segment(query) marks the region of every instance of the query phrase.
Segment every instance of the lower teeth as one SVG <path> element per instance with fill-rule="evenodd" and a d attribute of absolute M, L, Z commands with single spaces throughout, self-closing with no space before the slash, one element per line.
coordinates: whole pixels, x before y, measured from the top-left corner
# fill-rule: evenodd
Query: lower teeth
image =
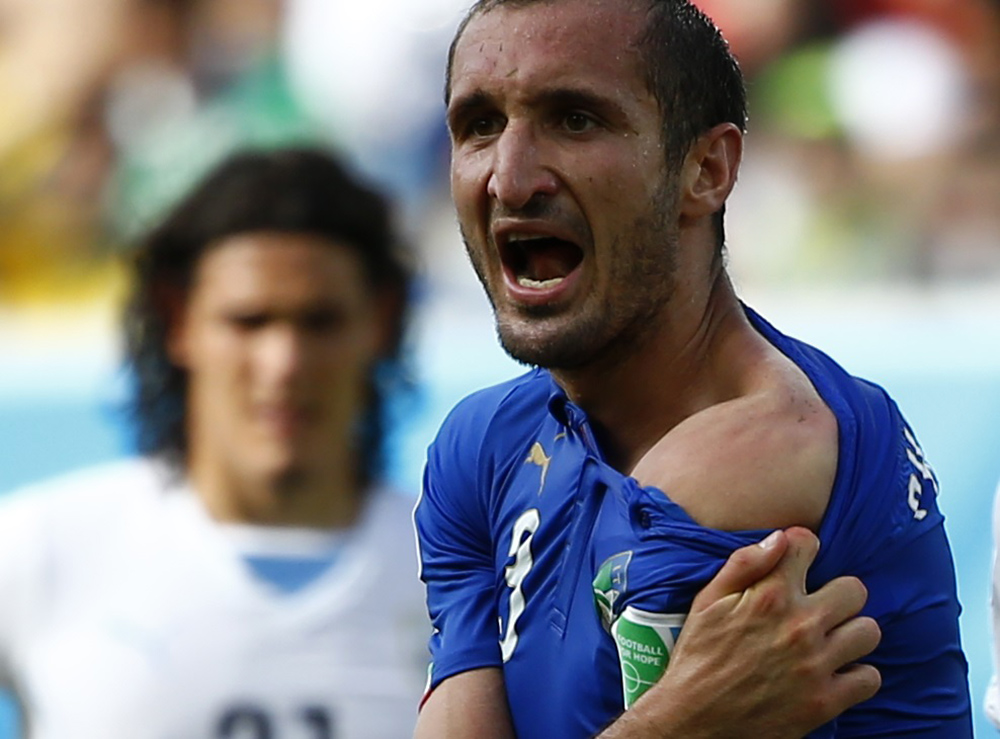
<path fill-rule="evenodd" d="M 546 289 L 557 285 L 565 278 L 559 277 L 543 280 L 536 280 L 523 276 L 518 278 L 518 284 L 523 287 L 535 289 Z"/>

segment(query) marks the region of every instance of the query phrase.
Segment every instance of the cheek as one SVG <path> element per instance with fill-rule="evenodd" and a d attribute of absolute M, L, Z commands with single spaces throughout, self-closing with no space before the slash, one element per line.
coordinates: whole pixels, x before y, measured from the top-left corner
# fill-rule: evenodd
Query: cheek
<path fill-rule="evenodd" d="M 316 382 L 340 388 L 349 388 L 360 384 L 367 375 L 373 371 L 379 345 L 378 336 L 373 327 L 356 328 L 356 330 L 333 341 L 320 342 L 315 346 L 312 361 L 303 362 L 305 366 L 311 367 L 310 374 L 314 376 Z"/>
<path fill-rule="evenodd" d="M 368 378 L 372 370 L 368 364 L 360 361 L 341 361 L 330 365 L 320 381 L 315 382 L 314 387 L 322 394 L 313 398 L 323 397 L 322 403 L 326 407 L 328 420 L 335 427 L 352 425 L 357 418 L 362 415 L 367 404 Z"/>
<path fill-rule="evenodd" d="M 242 417 L 248 400 L 253 394 L 255 371 L 253 352 L 244 343 L 222 335 L 215 337 L 213 341 L 203 345 L 198 357 L 198 365 L 190 374 L 200 387 L 201 403 L 212 408 L 222 424 Z"/>
<path fill-rule="evenodd" d="M 213 379 L 215 384 L 227 385 L 235 382 L 237 378 L 248 373 L 254 362 L 254 352 L 245 343 L 223 333 L 207 343 L 202 354 L 202 363 L 200 371 L 207 376 Z"/>
<path fill-rule="evenodd" d="M 623 169 L 591 174 L 588 184 L 588 193 L 583 199 L 587 202 L 589 214 L 598 216 L 595 226 L 617 232 L 630 228 L 637 222 L 656 218 L 662 215 L 656 211 L 664 206 L 664 173 L 662 168 L 653 167 L 647 162 L 632 162 Z"/>
<path fill-rule="evenodd" d="M 241 435 L 249 411 L 250 385 L 246 374 L 234 363 L 231 355 L 221 354 L 214 363 L 209 363 L 210 355 L 202 355 L 201 359 L 206 360 L 205 364 L 191 370 L 189 374 L 189 404 L 194 414 L 215 438 L 222 444 L 228 438 Z"/>
<path fill-rule="evenodd" d="M 463 232 L 467 232 L 473 220 L 475 209 L 471 203 L 470 192 L 470 188 L 467 182 L 457 179 L 453 176 L 451 186 L 452 198 L 459 224 Z"/>
<path fill-rule="evenodd" d="M 238 355 L 240 349 L 227 332 L 216 327 L 202 325 L 184 335 L 183 342 L 178 344 L 179 350 L 174 352 L 174 361 L 188 373 L 190 383 L 194 386 L 218 387 L 227 384 L 235 371 L 234 366 L 239 362 Z"/>
<path fill-rule="evenodd" d="M 452 196 L 460 221 L 464 223 L 470 223 L 484 213 L 487 196 L 487 185 L 489 174 L 485 159 L 482 155 L 472 155 L 459 158 L 453 157 L 450 179 Z"/>
<path fill-rule="evenodd" d="M 489 200 L 486 194 L 485 186 L 472 179 L 452 174 L 452 197 L 461 238 L 476 273 L 481 279 L 488 264 L 487 253 L 489 218 Z"/>

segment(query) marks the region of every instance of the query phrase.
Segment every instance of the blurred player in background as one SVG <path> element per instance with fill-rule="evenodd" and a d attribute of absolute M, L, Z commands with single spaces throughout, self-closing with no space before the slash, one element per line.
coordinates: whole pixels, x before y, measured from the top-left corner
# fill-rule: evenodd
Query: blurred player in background
<path fill-rule="evenodd" d="M 22 703 L 31 737 L 50 739 L 234 738 L 384 738 L 410 735 L 426 669 L 427 623 L 415 564 L 409 498 L 380 486 L 387 392 L 406 385 L 400 362 L 410 272 L 391 223 L 389 204 L 323 153 L 306 149 L 240 154 L 223 163 L 150 234 L 135 256 L 134 287 L 125 317 L 127 360 L 134 374 L 134 407 L 140 457 L 74 474 L 4 499 L 0 513 L 0 676 Z"/>

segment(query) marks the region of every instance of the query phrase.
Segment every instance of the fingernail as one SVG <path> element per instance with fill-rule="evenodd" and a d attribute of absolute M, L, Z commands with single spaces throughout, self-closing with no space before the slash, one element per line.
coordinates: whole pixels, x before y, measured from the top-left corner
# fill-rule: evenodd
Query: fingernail
<path fill-rule="evenodd" d="M 764 539 L 759 542 L 759 546 L 765 549 L 773 548 L 778 542 L 780 535 L 780 530 L 775 530 Z"/>

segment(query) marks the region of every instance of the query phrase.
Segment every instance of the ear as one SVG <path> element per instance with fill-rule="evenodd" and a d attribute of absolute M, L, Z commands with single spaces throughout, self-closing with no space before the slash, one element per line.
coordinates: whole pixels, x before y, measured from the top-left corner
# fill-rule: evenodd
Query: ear
<path fill-rule="evenodd" d="M 382 358 L 390 356 L 396 351 L 397 345 L 400 340 L 401 323 L 406 306 L 406 297 L 403 290 L 395 287 L 390 287 L 379 292 L 376 298 L 375 309 L 375 319 L 377 323 L 376 354 Z"/>
<path fill-rule="evenodd" d="M 724 123 L 716 126 L 700 136 L 690 148 L 682 166 L 680 201 L 680 213 L 682 218 L 697 219 L 712 215 L 722 208 L 735 185 L 743 151 L 743 134 L 737 126 L 731 123 Z"/>
<path fill-rule="evenodd" d="M 154 296 L 155 306 L 164 323 L 165 334 L 164 338 L 166 353 L 171 363 L 183 369 L 187 368 L 189 355 L 188 344 L 187 297 L 185 291 L 178 285 L 160 285 L 155 289 Z"/>

